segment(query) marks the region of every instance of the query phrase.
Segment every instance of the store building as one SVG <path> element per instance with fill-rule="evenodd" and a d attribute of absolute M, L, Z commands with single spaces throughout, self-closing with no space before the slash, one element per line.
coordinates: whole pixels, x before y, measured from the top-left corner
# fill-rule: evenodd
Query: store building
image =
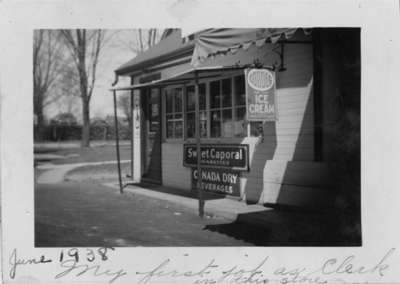
<path fill-rule="evenodd" d="M 201 157 L 205 159 L 202 165 L 202 178 L 203 190 L 224 194 L 248 203 L 315 208 L 326 208 L 332 206 L 337 190 L 335 186 L 337 177 L 330 166 L 330 161 L 335 159 L 330 128 L 341 114 L 336 102 L 345 91 L 347 98 L 360 104 L 360 29 L 313 29 L 293 28 L 289 29 L 208 29 L 183 38 L 179 29 L 166 32 L 159 43 L 114 71 L 117 76 L 129 76 L 132 83 L 128 86 L 114 85 L 113 92 L 132 90 L 133 127 L 132 136 L 133 150 L 132 177 L 135 182 L 151 182 L 187 191 L 196 189 L 197 172 L 196 163 L 196 103 L 198 98 Z M 274 77 L 274 101 L 271 108 L 275 118 L 263 121 L 248 121 L 249 111 L 245 70 L 260 69 L 269 71 Z M 349 63 L 353 69 L 348 70 Z"/>

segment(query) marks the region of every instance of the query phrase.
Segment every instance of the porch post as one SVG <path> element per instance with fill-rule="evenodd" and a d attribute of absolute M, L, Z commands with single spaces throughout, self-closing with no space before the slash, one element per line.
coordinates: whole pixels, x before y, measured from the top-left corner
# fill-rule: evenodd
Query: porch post
<path fill-rule="evenodd" d="M 200 142 L 201 137 L 200 132 L 200 119 L 199 98 L 199 90 L 198 75 L 198 71 L 195 71 L 195 126 L 196 142 L 197 164 L 197 175 L 198 173 L 197 182 L 198 195 L 199 207 L 199 216 L 202 217 L 204 216 L 204 204 L 202 188 L 202 184 L 201 167 L 200 163 L 201 159 L 200 154 Z"/>
<path fill-rule="evenodd" d="M 133 116 L 134 100 L 134 93 L 133 88 L 130 92 L 130 144 L 131 164 L 131 180 L 135 179 L 134 178 L 134 124 Z M 134 83 L 134 79 L 132 75 L 131 77 L 131 85 L 135 84 Z"/>
<path fill-rule="evenodd" d="M 116 90 L 113 90 L 113 94 L 114 110 L 115 129 L 116 150 L 117 158 L 118 171 L 118 175 L 120 191 L 121 195 L 123 193 L 123 189 L 121 175 L 120 155 L 119 148 L 119 141 L 118 122 L 117 111 L 116 94 Z"/>

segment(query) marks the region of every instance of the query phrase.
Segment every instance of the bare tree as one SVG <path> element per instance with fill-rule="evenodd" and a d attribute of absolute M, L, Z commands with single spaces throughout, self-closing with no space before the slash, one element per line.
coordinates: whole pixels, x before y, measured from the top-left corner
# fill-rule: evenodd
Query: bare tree
<path fill-rule="evenodd" d="M 140 51 L 141 53 L 144 49 L 143 40 L 143 36 L 142 29 L 139 29 L 138 31 L 139 43 Z"/>
<path fill-rule="evenodd" d="M 132 130 L 133 128 L 133 124 L 131 108 L 131 93 L 128 91 L 126 91 L 118 97 L 117 105 L 119 109 L 121 109 L 123 113 L 128 124 L 128 129 Z"/>
<path fill-rule="evenodd" d="M 34 30 L 33 51 L 33 87 L 34 109 L 35 116 L 36 114 L 39 138 L 41 138 L 42 131 L 44 124 L 44 108 L 59 98 L 59 96 L 52 89 L 58 77 L 61 64 L 61 55 L 62 47 L 57 39 L 57 33 L 50 30 Z"/>
<path fill-rule="evenodd" d="M 121 38 L 119 43 L 124 46 L 129 50 L 136 54 L 140 53 L 155 45 L 161 39 L 162 31 L 155 29 L 140 29 L 134 30 L 128 34 L 132 35 L 127 37 L 125 32 L 123 38 Z"/>
<path fill-rule="evenodd" d="M 79 88 L 79 92 L 82 104 L 82 118 L 83 122 L 82 133 L 82 139 L 81 143 L 82 147 L 86 147 L 90 146 L 90 102 L 95 84 L 96 80 L 96 70 L 99 60 L 100 53 L 106 41 L 105 38 L 105 32 L 101 30 L 93 30 L 77 29 L 75 30 L 61 30 L 61 34 L 69 50 L 78 74 Z"/>
<path fill-rule="evenodd" d="M 125 92 L 124 94 L 120 94 L 118 97 L 118 99 L 117 104 L 118 108 L 122 110 L 128 122 L 131 120 L 131 115 L 130 106 L 131 102 L 130 101 L 131 97 L 130 92 Z"/>

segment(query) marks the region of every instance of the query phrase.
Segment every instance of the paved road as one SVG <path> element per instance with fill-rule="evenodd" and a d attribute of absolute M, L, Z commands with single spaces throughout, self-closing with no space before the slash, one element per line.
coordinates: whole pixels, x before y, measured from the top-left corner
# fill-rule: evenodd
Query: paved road
<path fill-rule="evenodd" d="M 218 227 L 228 226 L 230 222 L 220 218 L 209 218 L 201 219 L 191 210 L 176 204 L 126 192 L 123 196 L 115 189 L 96 184 L 78 183 L 63 183 L 61 184 L 40 184 L 35 187 L 35 245 L 46 247 L 71 246 L 75 247 L 100 246 L 234 246 L 250 246 L 255 244 L 239 237 L 241 228 L 237 227 L 232 228 L 238 236 L 219 232 Z"/>

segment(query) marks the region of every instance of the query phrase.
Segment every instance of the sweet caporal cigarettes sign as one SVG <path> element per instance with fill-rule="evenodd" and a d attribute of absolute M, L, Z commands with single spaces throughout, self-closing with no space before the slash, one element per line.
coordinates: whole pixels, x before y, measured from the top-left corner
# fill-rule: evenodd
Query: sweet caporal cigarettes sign
<path fill-rule="evenodd" d="M 200 148 L 201 152 L 200 157 L 200 165 L 209 168 L 222 168 L 243 171 L 247 171 L 249 167 L 248 159 L 248 145 L 244 144 L 202 144 Z M 183 159 L 184 157 L 183 165 L 187 167 L 197 167 L 197 157 L 196 144 L 184 144 L 184 152 Z"/>
<path fill-rule="evenodd" d="M 246 93 L 247 121 L 277 121 L 277 116 L 275 94 L 275 73 L 266 69 L 246 69 L 245 72 L 246 89 Z"/>

